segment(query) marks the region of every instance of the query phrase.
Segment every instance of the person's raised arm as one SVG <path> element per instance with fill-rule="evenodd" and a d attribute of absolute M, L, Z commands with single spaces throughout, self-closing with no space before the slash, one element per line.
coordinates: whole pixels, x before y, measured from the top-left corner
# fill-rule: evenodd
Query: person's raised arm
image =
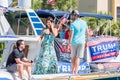
<path fill-rule="evenodd" d="M 52 23 L 51 28 L 53 36 L 56 37 L 58 34 L 58 32 L 57 28 L 54 28 L 54 23 Z"/>

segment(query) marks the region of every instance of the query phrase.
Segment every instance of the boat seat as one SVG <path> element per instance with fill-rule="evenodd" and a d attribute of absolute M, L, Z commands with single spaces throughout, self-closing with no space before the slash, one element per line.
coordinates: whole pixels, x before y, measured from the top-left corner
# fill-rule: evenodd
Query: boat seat
<path fill-rule="evenodd" d="M 0 80 L 2 79 L 3 80 L 20 80 L 18 73 L 19 72 L 11 73 L 9 72 L 5 69 L 0 69 Z M 27 72 L 24 70 L 23 74 L 23 78 L 27 80 L 28 78 Z"/>

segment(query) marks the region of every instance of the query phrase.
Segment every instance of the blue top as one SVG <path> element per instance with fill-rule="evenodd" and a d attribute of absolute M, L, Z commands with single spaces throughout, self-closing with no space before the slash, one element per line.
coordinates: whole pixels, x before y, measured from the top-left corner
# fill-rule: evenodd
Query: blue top
<path fill-rule="evenodd" d="M 71 44 L 74 44 L 72 45 L 77 44 L 84 44 L 85 43 L 85 39 L 86 31 L 88 27 L 87 23 L 83 20 L 79 19 L 75 20 L 72 24 L 71 22 L 70 29 L 71 30 L 73 30 L 73 36 Z"/>
<path fill-rule="evenodd" d="M 59 34 L 61 39 L 65 39 L 65 32 L 61 31 Z"/>

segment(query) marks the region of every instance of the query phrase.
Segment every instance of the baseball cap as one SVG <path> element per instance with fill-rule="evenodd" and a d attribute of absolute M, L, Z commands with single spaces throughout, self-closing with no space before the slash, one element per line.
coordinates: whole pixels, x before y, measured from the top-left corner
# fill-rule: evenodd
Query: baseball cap
<path fill-rule="evenodd" d="M 71 12 L 71 16 L 72 14 L 79 15 L 79 11 L 78 10 L 74 10 Z"/>

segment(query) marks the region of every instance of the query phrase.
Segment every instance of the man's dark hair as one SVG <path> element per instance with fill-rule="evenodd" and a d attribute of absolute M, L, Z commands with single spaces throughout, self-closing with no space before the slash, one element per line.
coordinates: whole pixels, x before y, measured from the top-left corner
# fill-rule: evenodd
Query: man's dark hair
<path fill-rule="evenodd" d="M 16 42 L 16 46 L 19 47 L 24 40 L 19 40 Z"/>

